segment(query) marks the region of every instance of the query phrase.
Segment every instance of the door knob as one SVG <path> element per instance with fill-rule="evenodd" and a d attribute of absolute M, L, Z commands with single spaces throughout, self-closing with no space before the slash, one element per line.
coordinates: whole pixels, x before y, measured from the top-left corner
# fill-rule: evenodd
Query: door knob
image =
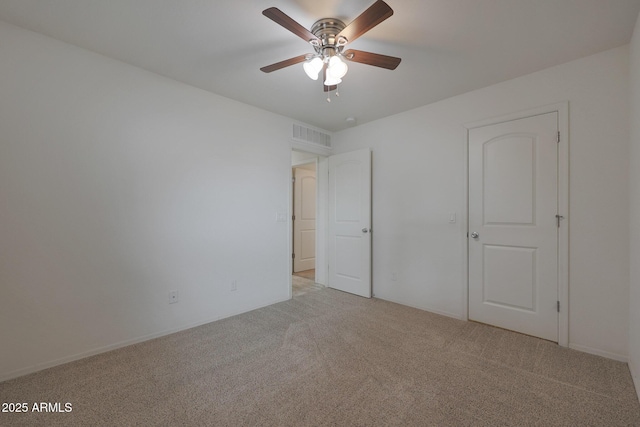
<path fill-rule="evenodd" d="M 477 239 L 479 236 L 480 235 L 476 232 L 472 232 L 471 235 L 472 238 Z"/>
<path fill-rule="evenodd" d="M 368 233 L 370 231 L 369 229 L 365 227 L 365 228 L 362 229 L 363 234 L 364 233 Z"/>

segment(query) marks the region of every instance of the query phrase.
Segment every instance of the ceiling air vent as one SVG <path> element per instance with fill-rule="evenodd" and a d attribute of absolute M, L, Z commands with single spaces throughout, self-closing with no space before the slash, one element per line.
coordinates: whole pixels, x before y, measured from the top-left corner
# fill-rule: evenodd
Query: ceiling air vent
<path fill-rule="evenodd" d="M 297 124 L 293 124 L 293 140 L 297 142 L 303 142 L 301 143 L 311 144 L 322 147 L 326 149 L 331 149 L 331 136 L 328 134 L 318 130 L 307 127 Z"/>

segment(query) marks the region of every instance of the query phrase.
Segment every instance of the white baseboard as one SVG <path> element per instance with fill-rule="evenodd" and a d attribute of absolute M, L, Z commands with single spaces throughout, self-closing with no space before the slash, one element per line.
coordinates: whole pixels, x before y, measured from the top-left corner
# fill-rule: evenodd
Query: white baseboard
<path fill-rule="evenodd" d="M 633 380 L 636 392 L 638 396 L 639 402 L 640 400 L 640 374 L 631 363 L 628 363 L 629 368 L 632 376 L 632 380 Z"/>
<path fill-rule="evenodd" d="M 625 355 L 622 355 L 615 353 L 610 352 L 581 345 L 569 343 L 569 348 L 579 351 L 595 355 L 600 356 L 618 361 L 627 363 L 629 358 Z"/>
<path fill-rule="evenodd" d="M 622 362 L 628 363 L 628 358 L 627 356 L 577 344 L 573 344 L 569 343 L 569 348 L 579 351 L 603 357 Z M 376 295 L 376 298 L 407 306 L 429 312 L 460 320 L 467 321 L 468 319 L 464 316 L 431 308 L 426 306 L 422 306 L 414 305 L 388 298 L 384 298 Z M 634 379 L 636 386 L 636 391 L 640 394 L 640 378 L 634 375 Z"/>
<path fill-rule="evenodd" d="M 426 306 L 422 306 L 411 304 L 393 299 L 377 296 L 379 295 L 374 295 L 375 298 L 391 302 L 409 307 L 414 308 L 436 314 L 452 318 L 459 320 L 467 320 L 465 316 L 461 316 L 461 315 L 448 312 Z"/>
<path fill-rule="evenodd" d="M 250 307 L 245 310 L 236 311 L 225 313 L 215 317 L 169 329 L 159 332 L 131 339 L 68 356 L 50 361 L 37 364 L 0 375 L 0 382 L 6 381 L 12 379 L 40 371 L 46 369 L 92 356 L 121 348 L 142 342 L 190 329 L 199 326 L 258 309 L 281 302 L 289 300 L 291 298 L 284 298 Z"/>

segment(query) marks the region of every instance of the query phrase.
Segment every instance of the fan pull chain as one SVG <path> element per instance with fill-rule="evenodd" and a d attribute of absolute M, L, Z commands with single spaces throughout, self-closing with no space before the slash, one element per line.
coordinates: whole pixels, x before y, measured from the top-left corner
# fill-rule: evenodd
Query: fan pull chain
<path fill-rule="evenodd" d="M 326 100 L 329 104 L 331 101 L 331 96 L 330 98 L 331 92 L 332 91 L 327 91 L 327 98 Z M 336 94 L 335 92 L 336 97 L 338 97 L 340 96 L 337 85 L 336 86 Z"/>

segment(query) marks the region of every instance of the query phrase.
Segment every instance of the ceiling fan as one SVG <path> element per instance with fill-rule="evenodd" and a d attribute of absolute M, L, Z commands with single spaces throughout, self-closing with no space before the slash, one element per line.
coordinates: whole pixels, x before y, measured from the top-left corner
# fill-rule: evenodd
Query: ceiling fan
<path fill-rule="evenodd" d="M 389 56 L 352 49 L 344 50 L 345 46 L 393 15 L 393 11 L 383 0 L 378 0 L 349 24 L 345 25 L 341 20 L 333 18 L 324 18 L 315 22 L 309 31 L 277 8 L 272 7 L 262 11 L 264 15 L 291 32 L 309 43 L 315 49 L 313 53 L 298 56 L 260 68 L 262 72 L 269 73 L 299 63 L 303 63 L 304 70 L 311 79 L 317 80 L 322 71 L 325 92 L 330 92 L 336 89 L 349 68 L 343 60 L 351 61 L 393 70 L 400 64 L 401 58 Z"/>

